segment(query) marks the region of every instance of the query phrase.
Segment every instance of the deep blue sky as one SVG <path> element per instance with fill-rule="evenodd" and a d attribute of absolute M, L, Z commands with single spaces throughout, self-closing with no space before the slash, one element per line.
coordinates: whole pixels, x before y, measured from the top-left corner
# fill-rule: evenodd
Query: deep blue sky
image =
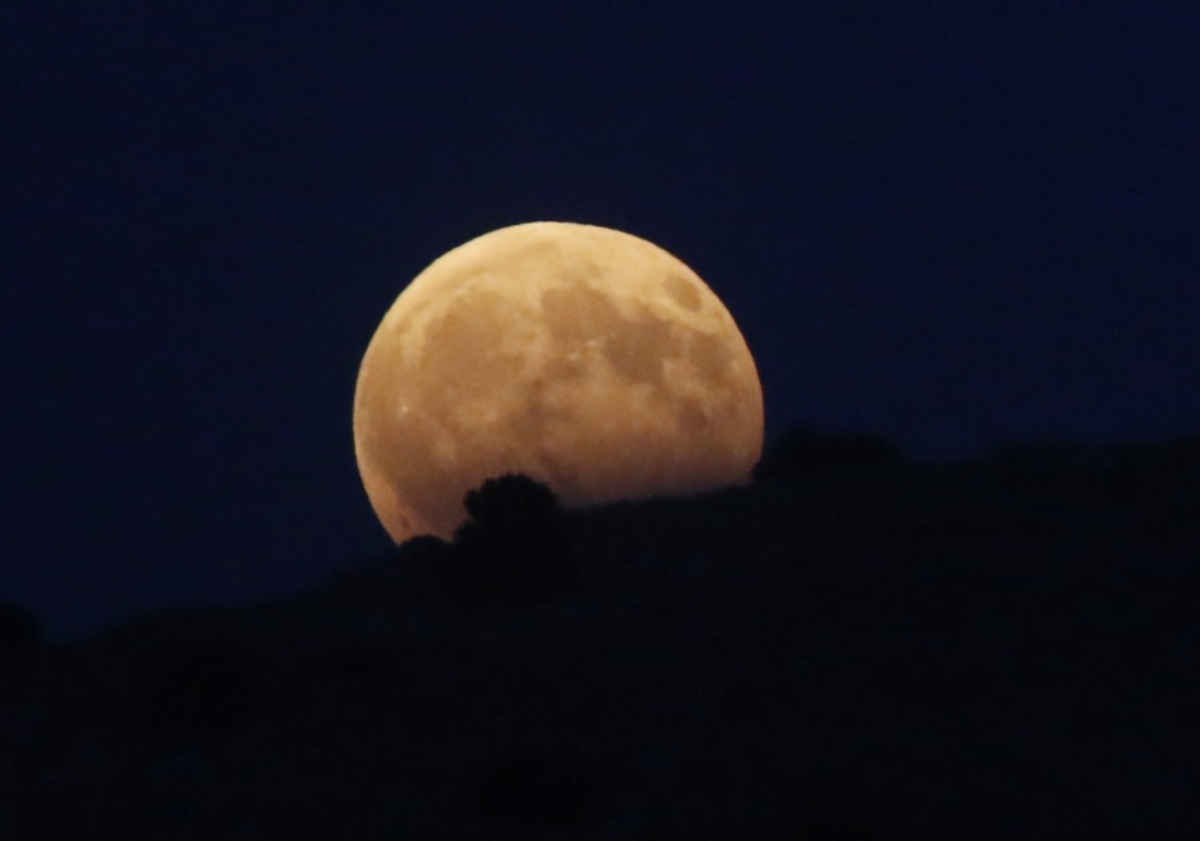
<path fill-rule="evenodd" d="M 499 226 L 543 218 L 620 227 L 664 246 L 694 267 L 730 306 L 760 364 L 771 436 L 798 422 L 888 435 L 918 458 L 971 456 L 998 439 L 1054 436 L 1093 441 L 1199 433 L 1200 215 L 1200 13 L 1192 2 L 895 3 L 890 0 L 752 3 L 206 2 L 5 3 L 0 10 L 0 307 L 3 364 L 1 596 L 30 604 L 57 634 L 72 634 L 151 607 L 283 593 L 387 545 L 358 483 L 349 424 L 356 365 L 377 322 L 406 282 L 443 251 Z"/>

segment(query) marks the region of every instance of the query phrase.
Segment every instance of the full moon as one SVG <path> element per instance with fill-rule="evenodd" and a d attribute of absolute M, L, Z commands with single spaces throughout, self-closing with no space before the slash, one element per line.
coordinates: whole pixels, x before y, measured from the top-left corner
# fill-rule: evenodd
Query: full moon
<path fill-rule="evenodd" d="M 395 543 L 426 533 L 449 538 L 465 518 L 464 495 L 490 477 L 519 472 L 546 484 L 564 506 L 578 508 L 615 501 L 683 495 L 744 483 L 761 454 L 763 435 L 763 396 L 753 358 L 732 316 L 708 286 L 684 263 L 649 241 L 613 229 L 575 223 L 535 222 L 498 229 L 465 243 L 434 261 L 407 286 L 388 310 L 368 346 L 358 374 L 352 419 L 357 463 L 371 505 Z"/>

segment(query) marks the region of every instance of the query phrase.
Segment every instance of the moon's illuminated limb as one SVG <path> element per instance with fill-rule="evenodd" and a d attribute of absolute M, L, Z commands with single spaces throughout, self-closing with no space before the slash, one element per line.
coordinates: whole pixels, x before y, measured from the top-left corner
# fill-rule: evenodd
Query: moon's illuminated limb
<path fill-rule="evenodd" d="M 445 254 L 422 272 L 393 303 L 369 344 L 358 375 L 353 420 L 357 460 L 371 504 L 396 543 L 425 532 L 449 537 L 463 518 L 462 497 L 488 477 L 520 471 L 546 483 L 566 506 L 696 492 L 743 482 L 760 456 L 763 436 L 762 393 L 753 359 L 732 317 L 703 281 L 681 261 L 649 242 L 615 230 L 571 223 L 539 222 L 503 228 L 477 238 Z"/>

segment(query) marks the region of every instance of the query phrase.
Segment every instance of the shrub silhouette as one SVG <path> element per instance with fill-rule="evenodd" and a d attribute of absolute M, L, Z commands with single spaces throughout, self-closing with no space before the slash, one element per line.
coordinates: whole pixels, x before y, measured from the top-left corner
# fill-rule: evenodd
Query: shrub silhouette
<path fill-rule="evenodd" d="M 399 595 L 403 597 L 414 597 L 419 600 L 443 598 L 453 591 L 453 569 L 455 553 L 453 545 L 434 535 L 420 535 L 405 541 L 394 552 L 390 566 Z"/>
<path fill-rule="evenodd" d="M 470 491 L 464 499 L 464 505 L 472 521 L 482 527 L 515 532 L 541 528 L 550 521 L 559 517 L 561 512 L 558 502 L 553 493 L 546 485 L 520 473 L 513 473 L 486 480 L 480 488 Z"/>
<path fill-rule="evenodd" d="M 886 439 L 860 434 L 845 434 L 823 433 L 811 427 L 803 426 L 791 429 L 753 470 L 754 481 L 759 482 L 806 474 L 833 468 L 875 468 L 900 464 L 904 459 L 899 447 Z"/>
<path fill-rule="evenodd" d="M 143 724 L 156 733 L 174 735 L 202 735 L 230 728 L 251 721 L 261 710 L 264 694 L 264 684 L 260 667 L 254 652 L 245 646 L 230 640 L 211 639 L 163 646 L 151 652 L 144 664 L 138 697 Z"/>
<path fill-rule="evenodd" d="M 481 487 L 466 494 L 464 504 L 470 518 L 455 534 L 456 565 L 462 587 L 470 597 L 525 602 L 539 601 L 556 593 L 570 580 L 572 572 L 568 565 L 564 516 L 556 498 L 547 486 L 523 474 L 508 474 L 485 481 Z"/>
<path fill-rule="evenodd" d="M 449 558 L 452 552 L 451 544 L 434 535 L 420 535 L 403 542 L 396 550 L 396 562 L 403 567 L 412 567 L 443 563 Z"/>
<path fill-rule="evenodd" d="M 560 751 L 552 752 L 541 749 L 527 748 L 508 752 L 495 759 L 483 772 L 478 781 L 475 792 L 475 803 L 478 816 L 489 825 L 512 825 L 559 829 L 584 826 L 595 820 L 600 810 L 594 776 L 580 757 Z"/>
<path fill-rule="evenodd" d="M 0 602 L 0 668 L 17 669 L 28 669 L 36 663 L 40 650 L 40 630 L 37 620 L 28 610 L 14 603 L 8 602 Z"/>

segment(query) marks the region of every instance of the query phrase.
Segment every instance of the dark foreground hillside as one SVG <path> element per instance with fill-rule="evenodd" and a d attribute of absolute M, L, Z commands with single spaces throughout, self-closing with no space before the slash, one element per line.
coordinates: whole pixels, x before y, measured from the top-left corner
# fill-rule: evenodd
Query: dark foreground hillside
<path fill-rule="evenodd" d="M 911 465 L 886 452 L 853 449 L 823 462 L 801 443 L 760 470 L 754 486 L 682 501 L 624 505 L 568 516 L 528 486 L 476 497 L 473 521 L 453 546 L 424 538 L 315 592 L 256 607 L 149 617 L 75 645 L 39 649 L 18 618 L 0 618 L 4 642 L 0 727 L 0 838 L 159 839 L 783 839 L 1195 837 L 1200 825 L 1200 445 L 1188 442 L 1102 448 L 1013 447 L 969 465 Z"/>

